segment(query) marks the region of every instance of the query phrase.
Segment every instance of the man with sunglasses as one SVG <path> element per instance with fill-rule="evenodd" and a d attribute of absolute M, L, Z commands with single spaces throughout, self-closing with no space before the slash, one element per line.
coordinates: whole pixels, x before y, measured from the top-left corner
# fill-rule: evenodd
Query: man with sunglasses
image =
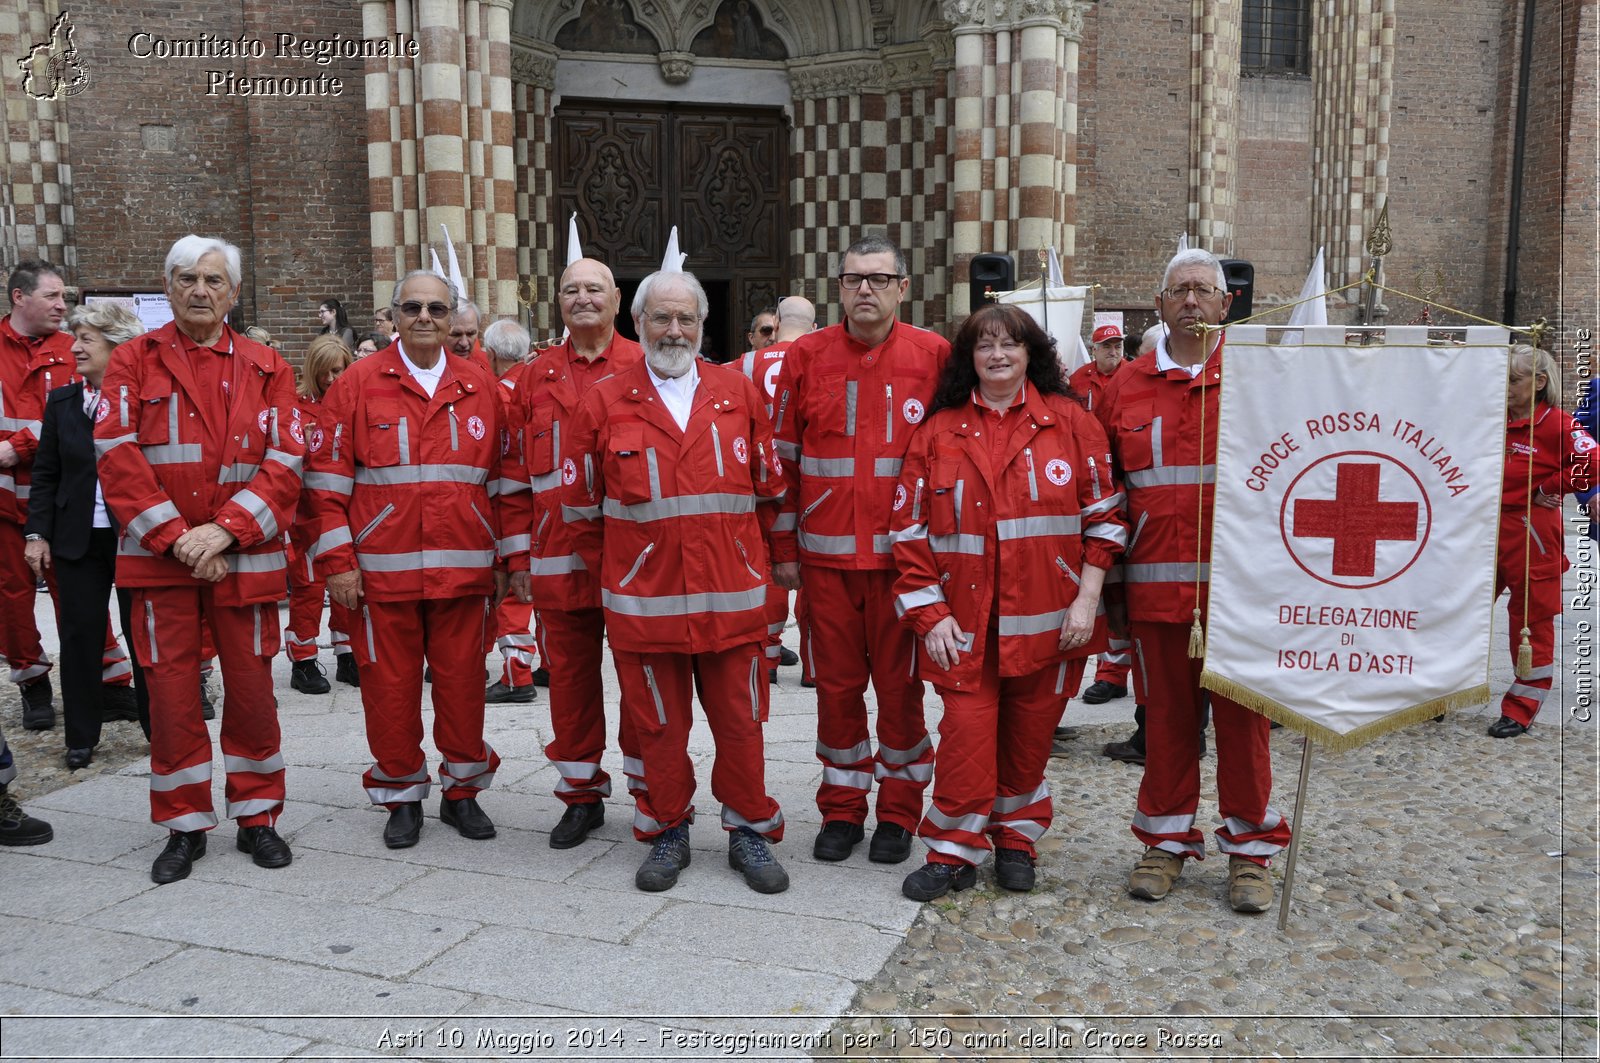
<path fill-rule="evenodd" d="M 894 606 L 895 568 L 888 531 L 900 469 L 910 435 L 924 417 L 950 346 L 941 336 L 896 320 L 909 285 L 903 252 L 883 236 L 869 235 L 845 250 L 838 281 L 846 322 L 807 334 L 791 345 L 779 376 L 774 428 L 787 484 L 783 512 L 774 533 L 774 581 L 792 590 L 805 583 L 810 653 L 823 664 L 814 676 L 818 695 L 817 754 L 824 771 L 817 798 L 824 824 L 812 850 L 819 860 L 844 861 L 863 838 L 872 783 L 878 781 L 877 825 L 868 854 L 874 862 L 897 863 L 907 859 L 922 812 L 922 795 L 932 775 L 933 749 L 924 723 L 922 682 L 916 676 L 914 635 L 899 623 Z M 864 694 L 870 680 L 877 698 L 877 749 L 869 736 Z"/>
<path fill-rule="evenodd" d="M 484 629 L 504 581 L 494 570 L 501 537 L 497 495 L 503 454 L 508 448 L 497 382 L 480 364 L 445 350 L 457 292 L 433 272 L 414 271 L 400 280 L 392 297 L 399 342 L 355 363 L 338 378 L 324 400 L 322 424 L 308 436 L 306 488 L 313 502 L 315 557 L 332 599 L 360 614 L 362 623 L 352 637 L 373 764 L 362 778 L 370 800 L 391 812 L 383 837 L 388 848 L 408 848 L 418 841 L 431 780 L 424 752 L 421 705 L 424 660 L 431 667 L 435 743 L 440 755 L 440 820 L 471 840 L 493 838 L 496 829 L 475 798 L 492 781 L 500 758 L 484 739 Z"/>
<path fill-rule="evenodd" d="M 1192 622 L 1206 613 L 1223 341 L 1215 327 L 1224 321 L 1231 299 L 1219 261 L 1201 248 L 1179 252 L 1168 264 L 1155 307 L 1167 331 L 1152 354 L 1127 364 L 1107 385 L 1095 412 L 1106 428 L 1119 477 L 1125 484 L 1129 523 L 1134 529 L 1122 566 L 1123 611 L 1114 598 L 1107 603 L 1117 636 L 1128 624 L 1147 694 L 1145 764 L 1132 830 L 1146 849 L 1129 877 L 1129 892 L 1137 898 L 1159 902 L 1175 885 L 1186 859 L 1204 859 L 1204 835 L 1195 825 L 1200 783 L 1198 757 L 1205 698 L 1198 685 L 1202 662 L 1188 655 Z M 1271 771 L 1268 719 L 1212 691 L 1209 697 L 1215 729 L 1219 810 L 1225 823 L 1215 832 L 1218 848 L 1229 856 L 1230 905 L 1239 912 L 1263 912 L 1270 906 L 1273 891 L 1268 862 L 1290 839 L 1290 823 L 1270 805 Z"/>
<path fill-rule="evenodd" d="M 759 352 L 774 344 L 778 323 L 776 308 L 768 307 L 756 314 L 752 320 L 747 336 L 748 349 L 746 355 Z"/>

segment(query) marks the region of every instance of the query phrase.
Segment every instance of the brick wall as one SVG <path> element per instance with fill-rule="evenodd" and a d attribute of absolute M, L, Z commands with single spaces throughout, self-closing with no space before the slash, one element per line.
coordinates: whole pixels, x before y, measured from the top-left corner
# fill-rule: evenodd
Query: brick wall
<path fill-rule="evenodd" d="M 1309 78 L 1248 77 L 1241 79 L 1239 99 L 1240 133 L 1238 138 L 1234 256 L 1251 261 L 1255 271 L 1253 313 L 1296 298 L 1317 249 L 1310 247 L 1312 177 L 1311 132 L 1312 85 Z M 1288 318 L 1285 311 L 1267 321 L 1281 323 Z"/>

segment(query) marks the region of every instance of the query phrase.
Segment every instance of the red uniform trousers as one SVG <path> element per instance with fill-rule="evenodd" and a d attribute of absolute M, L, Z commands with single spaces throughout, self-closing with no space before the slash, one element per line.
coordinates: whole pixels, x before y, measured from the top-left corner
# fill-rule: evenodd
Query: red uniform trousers
<path fill-rule="evenodd" d="M 789 591 L 768 580 L 767 589 L 765 617 L 767 624 L 767 633 L 764 645 L 764 654 L 768 669 L 779 666 L 782 633 L 786 625 L 789 611 L 788 604 Z"/>
<path fill-rule="evenodd" d="M 1523 573 L 1520 563 L 1513 567 L 1498 565 L 1496 595 L 1509 588 L 1508 614 L 1509 624 L 1507 632 L 1511 657 L 1515 659 L 1521 644 L 1521 630 L 1525 625 L 1530 631 L 1529 639 L 1532 651 L 1532 668 L 1529 676 L 1515 678 L 1503 697 L 1500 708 L 1501 714 L 1525 725 L 1533 722 L 1552 686 L 1554 667 L 1554 616 L 1561 611 L 1560 577 L 1527 581 L 1527 609 L 1524 613 Z"/>
<path fill-rule="evenodd" d="M 442 795 L 451 801 L 471 797 L 490 785 L 501 760 L 484 739 L 483 637 L 488 625 L 489 605 L 486 597 L 469 595 L 464 597 L 393 602 L 364 600 L 361 607 L 361 632 L 352 641 L 360 676 L 368 744 L 376 763 L 362 777 L 371 802 L 389 807 L 426 798 L 432 785 L 424 753 L 421 707 L 424 659 L 432 669 L 433 738 L 441 757 L 439 772 Z"/>
<path fill-rule="evenodd" d="M 318 650 L 316 641 L 321 625 L 325 583 L 309 571 L 310 561 L 298 557 L 289 567 L 289 617 L 284 639 L 290 661 L 315 660 Z M 330 599 L 328 624 L 331 643 L 335 655 L 351 653 L 350 632 L 354 619 L 349 609 Z"/>
<path fill-rule="evenodd" d="M 915 668 L 916 637 L 895 616 L 893 586 L 898 573 L 891 570 L 848 570 L 806 565 L 801 572 L 808 599 L 809 650 L 829 666 L 813 673 L 817 685 L 818 725 L 817 757 L 823 762 L 823 776 L 816 801 L 825 821 L 865 823 L 868 793 L 875 777 L 878 783 L 877 820 L 914 832 L 922 818 L 922 794 L 932 776 L 934 756 L 923 713 L 923 687 Z M 878 749 L 875 755 L 869 733 L 864 695 L 870 678 L 876 696 Z"/>
<path fill-rule="evenodd" d="M 1198 683 L 1202 662 L 1188 656 L 1189 623 L 1132 622 L 1135 655 L 1147 694 L 1146 766 L 1139 791 L 1132 831 L 1144 844 L 1186 857 L 1204 859 L 1204 834 L 1194 827 L 1200 788 L 1199 748 L 1202 701 Z M 1265 865 L 1290 839 L 1290 824 L 1269 802 L 1271 789 L 1270 720 L 1214 692 L 1209 694 L 1217 755 L 1218 806 L 1225 823 L 1215 832 L 1219 851 Z"/>
<path fill-rule="evenodd" d="M 133 641 L 149 690 L 152 821 L 173 831 L 212 829 L 219 821 L 213 809 L 211 739 L 202 715 L 200 676 L 202 653 L 202 617 L 211 633 L 224 676 L 224 710 L 221 715 L 220 740 L 226 772 L 226 816 L 244 826 L 274 825 L 283 803 L 286 779 L 270 662 L 279 649 L 277 605 L 225 606 L 215 603 L 210 583 L 188 586 L 132 588 Z"/>
<path fill-rule="evenodd" d="M 721 822 L 727 832 L 745 826 L 776 842 L 782 839 L 784 821 L 778 804 L 765 790 L 762 724 L 768 712 L 769 692 L 761 643 L 753 642 L 716 653 L 640 653 L 613 648 L 625 715 L 637 739 L 648 785 L 636 793 L 634 836 L 641 842 L 693 819 L 696 782 L 686 743 L 693 723 L 693 693 L 696 687 L 716 745 L 710 783 L 713 794 L 722 803 Z"/>
<path fill-rule="evenodd" d="M 553 792 L 566 805 L 596 802 L 611 794 L 611 777 L 600 766 L 606 743 L 604 696 L 602 680 L 604 617 L 600 607 L 574 610 L 540 610 L 538 617 L 539 651 L 550 677 L 548 690 L 553 738 L 543 752 L 562 778 Z M 625 710 L 620 712 L 618 744 L 622 751 L 629 789 L 636 797 L 643 792 L 643 767 L 631 720 Z"/>
<path fill-rule="evenodd" d="M 49 674 L 52 662 L 43 649 L 34 613 L 37 581 L 25 560 L 22 525 L 0 519 L 0 652 L 8 659 L 11 680 L 21 685 Z M 131 685 L 132 673 L 130 661 L 120 645 L 111 626 L 108 611 L 101 677 L 103 683 L 118 686 Z M 45 570 L 45 579 L 59 616 L 59 595 L 52 567 Z"/>
<path fill-rule="evenodd" d="M 981 864 L 990 848 L 1016 849 L 1037 856 L 1036 843 L 1053 820 L 1053 807 L 1045 770 L 1051 752 L 1052 734 L 1068 698 L 1081 681 L 1087 658 L 1068 659 L 1025 676 L 1003 677 L 998 674 L 998 626 L 990 626 L 981 676 L 973 690 L 935 687 L 944 703 L 930 804 L 917 832 L 931 851 L 931 863 Z"/>
<path fill-rule="evenodd" d="M 507 595 L 497 608 L 495 618 L 495 640 L 503 659 L 502 682 L 511 687 L 530 686 L 535 662 L 536 637 L 533 632 L 534 604 L 521 602 L 513 595 Z"/>
<path fill-rule="evenodd" d="M 1098 655 L 1094 680 L 1107 682 L 1116 686 L 1127 687 L 1131 669 L 1131 660 L 1132 646 L 1130 641 L 1118 639 L 1113 636 L 1109 638 L 1109 648 Z M 1143 703 L 1143 695 L 1138 691 L 1136 682 L 1135 697 L 1138 702 Z"/>

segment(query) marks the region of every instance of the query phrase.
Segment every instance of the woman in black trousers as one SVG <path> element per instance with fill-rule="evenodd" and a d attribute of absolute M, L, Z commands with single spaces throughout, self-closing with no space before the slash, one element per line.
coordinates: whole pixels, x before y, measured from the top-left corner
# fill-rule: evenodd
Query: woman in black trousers
<path fill-rule="evenodd" d="M 75 307 L 66 324 L 76 339 L 72 349 L 81 380 L 52 391 L 47 398 L 25 528 L 25 556 L 36 577 L 54 566 L 59 589 L 60 658 L 67 768 L 86 767 L 100 737 L 102 718 L 101 652 L 104 643 L 107 601 L 114 582 L 118 531 L 102 500 L 97 475 L 92 421 L 110 406 L 99 394 L 101 379 L 114 347 L 146 331 L 136 316 L 114 303 Z M 149 737 L 148 696 L 141 667 L 130 653 L 139 721 Z M 117 588 L 124 638 L 130 626 L 131 594 Z"/>

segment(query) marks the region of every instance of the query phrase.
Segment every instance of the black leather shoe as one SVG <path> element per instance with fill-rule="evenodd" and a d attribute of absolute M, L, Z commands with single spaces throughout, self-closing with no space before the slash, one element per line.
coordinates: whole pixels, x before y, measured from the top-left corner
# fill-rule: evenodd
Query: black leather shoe
<path fill-rule="evenodd" d="M 1035 859 L 1022 850 L 1002 848 L 995 853 L 995 878 L 997 885 L 1008 890 L 1023 892 L 1032 891 L 1036 882 Z"/>
<path fill-rule="evenodd" d="M 815 688 L 816 684 L 814 678 L 807 676 L 803 676 L 801 682 L 801 686 L 805 688 Z"/>
<path fill-rule="evenodd" d="M 549 672 L 543 665 L 532 672 L 532 682 L 534 686 L 549 687 Z"/>
<path fill-rule="evenodd" d="M 1102 750 L 1103 755 L 1114 760 L 1143 765 L 1146 758 L 1141 733 L 1136 732 L 1129 740 L 1109 743 Z M 1141 740 L 1136 743 L 1136 739 Z"/>
<path fill-rule="evenodd" d="M 359 689 L 360 683 L 359 673 L 353 653 L 336 654 L 335 680 Z"/>
<path fill-rule="evenodd" d="M 869 848 L 869 860 L 878 863 L 898 863 L 907 859 L 911 852 L 913 834 L 908 830 L 895 824 L 881 822 L 875 830 Z"/>
<path fill-rule="evenodd" d="M 503 681 L 497 681 L 485 689 L 485 704 L 529 703 L 535 700 L 536 694 L 533 684 L 515 686 L 509 685 Z"/>
<path fill-rule="evenodd" d="M 864 837 L 864 829 L 862 825 L 845 821 L 835 820 L 825 822 L 814 843 L 813 854 L 816 859 L 833 862 L 843 861 L 850 856 L 854 848 Z"/>
<path fill-rule="evenodd" d="M 202 711 L 203 719 L 208 721 L 215 720 L 216 715 L 214 702 L 205 678 L 202 674 L 200 681 L 200 689 L 202 704 Z"/>
<path fill-rule="evenodd" d="M 799 657 L 797 653 L 785 646 L 781 646 L 779 656 L 779 665 L 784 666 L 792 666 L 799 663 Z"/>
<path fill-rule="evenodd" d="M 47 730 L 55 727 L 55 713 L 53 703 L 53 690 L 47 675 L 21 686 L 20 691 L 22 702 L 22 722 L 25 730 Z"/>
<path fill-rule="evenodd" d="M 420 837 L 422 818 L 420 802 L 403 802 L 391 808 L 389 818 L 383 833 L 383 839 L 386 847 L 393 849 L 407 848 L 416 845 Z"/>
<path fill-rule="evenodd" d="M 92 746 L 84 748 L 70 748 L 66 750 L 65 759 L 66 768 L 74 770 L 84 768 L 91 763 L 94 751 Z"/>
<path fill-rule="evenodd" d="M 135 690 L 129 685 L 103 684 L 101 690 L 101 722 L 109 722 L 121 720 L 137 722 L 139 717 Z"/>
<path fill-rule="evenodd" d="M 432 677 L 431 665 L 425 665 L 424 674 L 423 679 L 424 683 L 431 684 L 433 676 Z"/>
<path fill-rule="evenodd" d="M 1526 734 L 1530 727 L 1502 714 L 1495 723 L 1491 724 L 1487 730 L 1487 734 L 1496 738 L 1508 738 Z"/>
<path fill-rule="evenodd" d="M 585 841 L 590 832 L 604 823 L 604 805 L 598 801 L 570 804 L 550 834 L 549 846 L 554 849 L 566 849 L 575 847 Z"/>
<path fill-rule="evenodd" d="M 769 668 L 768 673 L 769 685 L 777 685 L 778 681 L 778 672 L 776 668 Z"/>
<path fill-rule="evenodd" d="M 197 830 L 188 832 L 172 832 L 162 853 L 154 860 L 151 871 L 151 880 L 157 884 L 166 884 L 187 878 L 191 871 L 193 863 L 204 856 L 206 851 L 206 831 Z"/>
<path fill-rule="evenodd" d="M 969 864 L 953 864 L 929 862 L 906 877 L 902 885 L 902 894 L 911 900 L 930 901 L 953 891 L 961 891 L 972 887 L 976 880 L 976 868 Z"/>
<path fill-rule="evenodd" d="M 1096 680 L 1081 696 L 1081 700 L 1088 704 L 1101 704 L 1127 696 L 1127 686 L 1119 686 L 1103 680 Z"/>
<path fill-rule="evenodd" d="M 1070 726 L 1061 726 L 1054 729 L 1052 738 L 1055 740 L 1073 740 L 1078 738 L 1080 733 L 1076 727 Z"/>
<path fill-rule="evenodd" d="M 320 664 L 314 658 L 291 662 L 291 687 L 300 692 L 316 695 L 329 693 L 331 687 Z"/>
<path fill-rule="evenodd" d="M 256 866 L 266 868 L 278 868 L 286 866 L 292 862 L 292 853 L 286 841 L 270 826 L 261 825 L 252 827 L 239 827 L 236 839 L 236 848 L 242 852 L 250 853 Z"/>
<path fill-rule="evenodd" d="M 462 837 L 474 840 L 483 840 L 495 837 L 496 829 L 489 818 L 478 805 L 475 798 L 471 797 L 453 800 L 441 797 L 439 817 L 444 824 L 454 827 Z"/>

